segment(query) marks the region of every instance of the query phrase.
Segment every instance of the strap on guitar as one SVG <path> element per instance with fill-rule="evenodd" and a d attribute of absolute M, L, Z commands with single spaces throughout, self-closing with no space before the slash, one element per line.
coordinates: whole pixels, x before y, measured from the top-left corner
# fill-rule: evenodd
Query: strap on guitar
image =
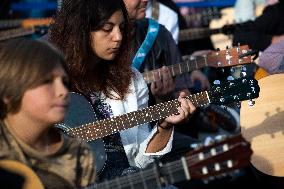
<path fill-rule="evenodd" d="M 145 59 L 145 58 L 152 47 L 154 43 L 158 33 L 159 29 L 159 23 L 155 21 L 152 19 L 147 19 L 149 20 L 149 24 L 147 34 L 142 44 L 136 54 L 132 62 L 132 67 L 134 67 L 138 70 L 139 70 L 142 64 Z"/>

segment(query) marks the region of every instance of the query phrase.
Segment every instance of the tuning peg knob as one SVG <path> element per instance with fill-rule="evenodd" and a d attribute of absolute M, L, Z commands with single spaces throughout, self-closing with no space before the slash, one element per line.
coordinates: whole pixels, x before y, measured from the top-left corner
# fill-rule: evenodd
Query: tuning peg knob
<path fill-rule="evenodd" d="M 214 143 L 215 142 L 214 139 L 209 136 L 210 137 L 206 137 L 204 141 L 204 145 L 207 146 L 208 146 Z"/>
<path fill-rule="evenodd" d="M 224 105 L 220 106 L 225 110 L 227 110 L 227 106 L 222 106 Z"/>
<path fill-rule="evenodd" d="M 223 141 L 228 138 L 226 135 L 217 135 L 216 137 L 215 135 L 215 139 L 218 143 L 219 142 Z"/>
<path fill-rule="evenodd" d="M 246 66 L 241 66 L 241 71 L 242 71 L 246 72 L 247 70 Z"/>
<path fill-rule="evenodd" d="M 236 70 L 233 66 L 231 69 L 230 67 L 230 72 L 233 73 L 235 73 Z"/>
<path fill-rule="evenodd" d="M 241 108 L 241 104 L 242 103 L 238 102 L 237 101 L 236 106 L 238 109 Z"/>
<path fill-rule="evenodd" d="M 220 48 L 217 48 L 216 51 L 220 51 Z"/>
<path fill-rule="evenodd" d="M 201 148 L 202 147 L 204 146 L 200 143 L 194 143 L 189 146 L 195 150 L 197 150 Z"/>
<path fill-rule="evenodd" d="M 248 103 L 249 106 L 253 106 L 255 103 L 255 101 L 251 100 L 249 100 Z"/>
<path fill-rule="evenodd" d="M 240 75 L 242 77 L 246 77 L 247 73 L 245 72 L 241 72 Z"/>
<path fill-rule="evenodd" d="M 228 76 L 227 79 L 229 81 L 233 81 L 234 79 L 234 77 L 232 76 Z"/>
<path fill-rule="evenodd" d="M 220 85 L 220 80 L 215 80 L 213 83 L 213 84 L 218 85 Z"/>

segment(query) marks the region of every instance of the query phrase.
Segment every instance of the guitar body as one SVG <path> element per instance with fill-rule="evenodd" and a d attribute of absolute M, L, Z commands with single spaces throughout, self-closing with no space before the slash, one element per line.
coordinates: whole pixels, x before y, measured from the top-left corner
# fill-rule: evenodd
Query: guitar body
<path fill-rule="evenodd" d="M 63 130 L 68 132 L 69 129 L 75 128 L 79 126 L 84 125 L 91 122 L 95 122 L 98 120 L 97 119 L 91 104 L 90 103 L 84 96 L 74 92 L 70 92 L 69 95 L 70 102 L 69 105 L 63 124 L 58 125 L 59 128 Z M 96 168 L 97 174 L 98 174 L 102 171 L 107 158 L 105 152 L 104 143 L 102 139 L 95 139 L 97 140 L 89 141 L 88 143 L 91 147 L 93 151 L 95 156 Z"/>
<path fill-rule="evenodd" d="M 38 176 L 36 175 L 32 169 L 21 163 L 16 161 L 10 160 L 1 160 L 0 163 L 0 168 L 1 168 L 7 171 L 23 177 L 24 179 L 24 181 L 22 189 L 44 189 L 44 187 Z"/>
<path fill-rule="evenodd" d="M 260 92 L 259 96 L 255 101 L 255 105 L 252 107 L 247 106 L 246 101 L 242 102 L 240 118 L 241 131 L 246 140 L 250 141 L 253 152 L 251 163 L 260 171 L 266 174 L 273 176 L 284 176 L 284 103 L 284 87 L 283 83 L 284 79 L 284 74 L 275 74 L 263 78 L 258 81 L 260 88 Z"/>

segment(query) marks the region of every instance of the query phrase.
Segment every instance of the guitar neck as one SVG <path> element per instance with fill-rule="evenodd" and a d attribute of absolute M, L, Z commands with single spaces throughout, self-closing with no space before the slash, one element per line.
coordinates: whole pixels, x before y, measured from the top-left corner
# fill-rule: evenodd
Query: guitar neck
<path fill-rule="evenodd" d="M 223 29 L 221 28 L 212 29 L 206 28 L 194 28 L 192 29 L 188 29 L 180 30 L 179 35 L 179 41 L 184 41 L 191 40 L 200 39 L 211 36 L 211 35 L 216 34 L 223 33 Z"/>
<path fill-rule="evenodd" d="M 180 105 L 178 99 L 174 100 L 152 106 L 132 112 L 115 117 L 98 121 L 74 128 L 67 132 L 72 136 L 79 138 L 83 140 L 88 141 L 94 140 L 124 130 L 131 128 L 135 126 L 143 124 L 165 118 L 171 115 L 178 113 L 178 108 Z M 206 91 L 186 97 L 196 106 L 202 106 L 210 103 L 209 96 L 209 92 Z"/>
<path fill-rule="evenodd" d="M 21 26 L 24 19 L 16 19 L 10 20 L 12 19 L 8 19 L 4 20 L 0 20 L 0 29 L 5 29 L 19 27 Z"/>
<path fill-rule="evenodd" d="M 169 66 L 168 67 L 172 76 L 174 76 L 189 72 L 205 67 L 210 66 L 208 65 L 212 62 L 217 62 L 217 58 L 213 56 L 200 56 L 196 57 L 192 57 L 192 59 L 187 59 L 187 60 L 180 63 Z M 155 70 L 147 72 L 146 72 L 142 74 L 144 79 L 148 84 L 153 82 L 156 81 L 154 74 Z M 157 79 L 161 79 L 161 76 L 160 71 L 158 68 L 159 78 Z"/>
<path fill-rule="evenodd" d="M 35 34 L 35 30 L 32 26 L 31 28 L 22 28 L 12 29 L 5 31 L 1 31 L 0 34 L 0 41 L 10 39 L 12 38 L 24 36 L 33 34 L 34 32 Z"/>

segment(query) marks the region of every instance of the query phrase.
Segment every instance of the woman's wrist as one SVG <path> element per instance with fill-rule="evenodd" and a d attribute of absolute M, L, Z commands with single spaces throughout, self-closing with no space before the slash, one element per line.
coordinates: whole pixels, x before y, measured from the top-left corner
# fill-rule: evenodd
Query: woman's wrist
<path fill-rule="evenodd" d="M 174 125 L 167 122 L 163 119 L 162 120 L 158 120 L 158 127 L 159 127 L 165 130 L 169 130 L 173 128 Z"/>

